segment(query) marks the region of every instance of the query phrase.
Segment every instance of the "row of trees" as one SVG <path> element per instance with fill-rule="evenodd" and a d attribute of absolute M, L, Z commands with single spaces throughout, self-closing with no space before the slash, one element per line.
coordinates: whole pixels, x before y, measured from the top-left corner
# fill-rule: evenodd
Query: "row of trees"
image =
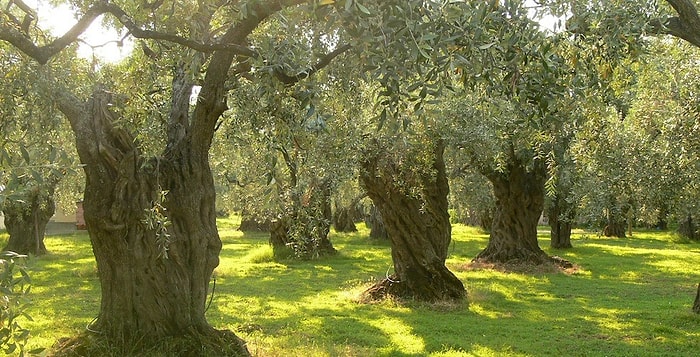
<path fill-rule="evenodd" d="M 102 294 L 100 313 L 91 329 L 112 344 L 124 345 L 173 335 L 220 341 L 230 354 L 247 354 L 244 343 L 230 332 L 215 331 L 204 316 L 209 283 L 222 246 L 216 228 L 217 179 L 246 193 L 244 210 L 272 223 L 271 243 L 304 258 L 335 251 L 328 238 L 332 194 L 355 178 L 380 212 L 393 248 L 394 274 L 368 290 L 369 296 L 399 295 L 428 301 L 465 298 L 465 287 L 444 265 L 450 240 L 449 180 L 491 185 L 494 206 L 470 206 L 491 224 L 489 244 L 475 259 L 491 262 L 549 263 L 553 260 L 538 247 L 536 225 L 547 203 L 555 247 L 567 247 L 574 212 L 593 221 L 603 206 L 611 232 L 619 234 L 619 222 L 652 214 L 661 221 L 681 211 L 691 221 L 697 192 L 697 145 L 689 134 L 696 130 L 693 85 L 695 69 L 679 42 L 642 40 L 647 33 L 669 33 L 696 45 L 697 10 L 692 2 L 677 0 L 653 9 L 631 2 L 543 2 L 539 9 L 570 16 L 567 31 L 544 33 L 521 2 L 387 1 L 376 3 L 352 1 L 191 1 L 171 4 L 124 1 L 72 2 L 80 18 L 72 30 L 57 39 L 44 34 L 35 24 L 35 14 L 19 0 L 3 4 L 0 32 L 9 73 L 34 76 L 5 92 L 3 122 L 40 123 L 33 114 L 17 108 L 33 108 L 33 103 L 11 91 L 25 88 L 67 119 L 85 175 L 84 204 L 86 221 L 98 267 Z M 72 45 L 86 28 L 102 14 L 108 24 L 137 37 L 139 49 L 120 63 L 91 71 L 71 54 Z M 23 179 L 40 179 L 27 143 L 45 143 L 48 139 L 6 136 L 2 139 L 19 149 L 3 151 L 6 163 L 24 160 L 26 171 L 11 170 L 13 186 L 31 187 Z M 671 75 L 663 68 L 683 68 L 683 74 Z M 645 51 L 649 41 L 660 54 Z M 26 133 L 42 132 L 25 124 Z"/>

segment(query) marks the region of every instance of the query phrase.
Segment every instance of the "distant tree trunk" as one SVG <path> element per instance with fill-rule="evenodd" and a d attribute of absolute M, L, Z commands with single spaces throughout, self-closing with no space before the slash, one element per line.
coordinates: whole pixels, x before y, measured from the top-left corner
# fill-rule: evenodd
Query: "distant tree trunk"
<path fill-rule="evenodd" d="M 2 250 L 11 251 L 21 254 L 43 255 L 47 253 L 44 241 L 45 232 L 47 224 L 55 212 L 55 203 L 53 197 L 56 184 L 52 182 L 42 184 L 38 184 L 29 188 L 22 199 L 6 199 L 3 207 L 6 229 L 10 236 L 8 243 Z M 51 178 L 46 180 L 54 181 Z"/>
<path fill-rule="evenodd" d="M 557 194 L 552 200 L 548 210 L 548 216 L 550 228 L 550 233 L 551 237 L 550 246 L 557 249 L 563 249 L 572 248 L 571 237 L 573 214 L 574 209 L 567 201 Z"/>
<path fill-rule="evenodd" d="M 338 207 L 333 215 L 333 225 L 334 229 L 338 232 L 356 232 L 357 230 L 354 219 L 354 209 L 351 207 Z"/>
<path fill-rule="evenodd" d="M 492 208 L 488 208 L 490 209 L 481 209 L 479 215 L 479 225 L 484 231 L 489 232 L 493 226 L 493 222 L 495 210 Z"/>
<path fill-rule="evenodd" d="M 606 215 L 607 223 L 603 230 L 603 236 L 610 237 L 625 238 L 626 236 L 627 221 L 625 217 L 625 213 L 621 210 L 616 208 L 611 208 L 607 210 Z"/>
<path fill-rule="evenodd" d="M 700 314 L 700 284 L 698 284 L 698 287 L 692 310 L 697 314 Z"/>
<path fill-rule="evenodd" d="M 447 198 L 449 191 L 443 158 L 444 145 L 440 142 L 434 149 L 435 156 L 433 165 L 435 176 L 425 175 L 419 178 L 420 182 L 415 184 L 421 187 L 422 199 L 406 193 L 407 187 L 397 187 L 395 175 L 400 171 L 396 163 L 386 159 L 387 155 L 382 155 L 382 148 L 377 145 L 366 153 L 362 163 L 361 183 L 380 212 L 390 239 L 394 273 L 367 290 L 365 294 L 374 300 L 390 295 L 425 301 L 456 300 L 465 298 L 466 292 L 462 282 L 444 266 L 451 237 Z"/>
<path fill-rule="evenodd" d="M 330 227 L 332 218 L 331 203 L 331 184 L 330 180 L 325 179 L 320 181 L 314 181 L 303 196 L 298 199 L 293 198 L 291 211 L 272 224 L 270 243 L 277 256 L 285 257 L 289 256 L 290 250 L 297 258 L 310 259 L 337 253 L 329 238 Z"/>
<path fill-rule="evenodd" d="M 679 223 L 678 232 L 681 236 L 685 237 L 692 240 L 696 240 L 699 238 L 697 232 L 697 227 L 693 220 L 692 214 L 688 213 L 687 217 L 683 221 Z"/>
<path fill-rule="evenodd" d="M 496 200 L 496 209 L 487 247 L 476 256 L 475 261 L 494 263 L 516 263 L 541 264 L 552 261 L 545 252 L 539 247 L 537 237 L 537 227 L 544 205 L 544 183 L 546 178 L 544 166 L 536 163 L 536 168 L 531 172 L 518 162 L 510 163 L 505 173 L 493 171 L 487 172 L 487 176 L 492 183 Z"/>
<path fill-rule="evenodd" d="M 385 240 L 389 238 L 382 218 L 381 214 L 374 204 L 370 208 L 370 212 L 365 220 L 366 225 L 370 228 L 370 238 L 375 239 L 381 240 Z"/>
<path fill-rule="evenodd" d="M 260 219 L 246 210 L 244 209 L 241 215 L 241 222 L 239 226 L 238 230 L 244 232 L 248 231 L 265 232 L 270 232 L 272 223 L 269 219 Z"/>
<path fill-rule="evenodd" d="M 659 207 L 658 210 L 657 218 L 657 222 L 654 227 L 658 230 L 660 230 L 664 231 L 668 229 L 668 222 L 669 208 L 667 203 L 666 202 L 662 202 Z"/>
<path fill-rule="evenodd" d="M 357 228 L 355 224 L 357 220 L 362 218 L 362 213 L 360 208 L 360 201 L 367 196 L 364 194 L 357 197 L 352 200 L 349 205 L 344 207 L 336 205 L 336 209 L 333 215 L 333 227 L 338 232 L 356 232 Z"/>

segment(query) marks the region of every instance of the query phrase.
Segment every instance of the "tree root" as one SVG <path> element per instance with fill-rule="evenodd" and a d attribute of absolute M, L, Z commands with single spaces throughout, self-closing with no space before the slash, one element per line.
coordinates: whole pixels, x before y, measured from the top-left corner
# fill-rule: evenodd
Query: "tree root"
<path fill-rule="evenodd" d="M 56 357 L 103 356 L 107 357 L 128 356 L 191 356 L 196 357 L 223 356 L 237 357 L 242 356 L 247 357 L 251 356 L 244 341 L 229 330 L 216 330 L 212 328 L 205 331 L 197 331 L 193 329 L 184 335 L 167 337 L 156 340 L 141 340 L 132 342 L 116 341 L 109 340 L 103 336 L 86 332 L 75 337 L 60 339 L 48 355 Z"/>

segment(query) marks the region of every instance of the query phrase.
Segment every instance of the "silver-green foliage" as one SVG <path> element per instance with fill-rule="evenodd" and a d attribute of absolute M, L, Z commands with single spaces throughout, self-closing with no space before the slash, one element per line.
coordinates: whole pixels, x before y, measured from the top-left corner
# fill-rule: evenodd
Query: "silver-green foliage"
<path fill-rule="evenodd" d="M 26 351 L 25 347 L 29 336 L 29 330 L 21 326 L 21 318 L 32 320 L 26 312 L 29 304 L 28 296 L 30 292 L 30 287 L 31 281 L 23 262 L 28 257 L 7 251 L 0 253 L 0 348 L 9 355 L 14 354 L 21 356 L 27 356 L 40 351 Z"/>

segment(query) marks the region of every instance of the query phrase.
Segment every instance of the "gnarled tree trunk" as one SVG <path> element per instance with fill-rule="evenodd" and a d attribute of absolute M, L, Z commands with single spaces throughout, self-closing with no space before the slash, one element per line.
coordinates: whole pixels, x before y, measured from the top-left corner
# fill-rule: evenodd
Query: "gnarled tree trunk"
<path fill-rule="evenodd" d="M 346 206 L 340 206 L 336 201 L 336 208 L 333 215 L 333 226 L 336 232 L 356 232 L 357 228 L 355 224 L 363 215 L 360 203 L 361 200 L 366 197 L 366 193 L 356 197 Z"/>
<path fill-rule="evenodd" d="M 537 227 L 544 205 L 544 184 L 546 177 L 543 165 L 536 163 L 534 170 L 528 171 L 520 162 L 514 162 L 507 166 L 507 172 L 488 172 L 486 176 L 492 183 L 496 200 L 496 208 L 490 233 L 490 237 L 487 247 L 473 260 L 491 263 L 515 263 L 540 264 L 551 261 L 548 255 L 539 247 L 537 237 Z"/>
<path fill-rule="evenodd" d="M 407 188 L 398 186 L 395 175 L 400 172 L 395 163 L 388 161 L 380 148 L 376 147 L 366 153 L 362 164 L 361 183 L 381 214 L 390 240 L 394 273 L 365 292 L 371 298 L 376 299 L 390 295 L 426 301 L 455 300 L 466 298 L 466 292 L 462 283 L 445 265 L 449 244 L 451 240 L 451 226 L 449 220 L 447 195 L 449 191 L 443 158 L 444 145 L 440 142 L 434 149 L 434 168 L 435 176 L 424 174 L 413 184 L 421 186 L 421 197 L 415 197 L 407 192 Z"/>
<path fill-rule="evenodd" d="M 608 217 L 608 221 L 606 225 L 603 230 L 603 235 L 607 237 L 611 237 L 624 238 L 626 237 L 626 221 L 618 217 L 612 215 Z"/>
<path fill-rule="evenodd" d="M 34 185 L 27 190 L 21 199 L 6 199 L 3 208 L 6 229 L 10 236 L 7 245 L 2 249 L 5 251 L 11 251 L 21 254 L 43 255 L 47 253 L 44 241 L 45 232 L 47 224 L 55 212 L 55 203 L 53 198 L 55 187 L 55 183 L 51 182 Z"/>
<path fill-rule="evenodd" d="M 208 153 L 215 120 L 201 119 L 190 126 L 186 108 L 179 110 L 176 102 L 170 121 L 181 123 L 180 133 L 170 133 L 167 147 L 161 157 L 146 159 L 141 153 L 137 142 L 129 132 L 114 125 L 117 116 L 109 110 L 111 94 L 98 88 L 86 104 L 68 94 L 58 93 L 60 108 L 69 119 L 76 137 L 76 145 L 85 173 L 84 216 L 97 264 L 101 288 L 101 302 L 99 314 L 89 329 L 112 345 L 137 351 L 166 338 L 192 338 L 196 341 L 216 341 L 230 350 L 226 353 L 249 355 L 244 343 L 230 331 L 217 331 L 206 322 L 205 311 L 213 271 L 219 262 L 218 256 L 222 245 L 216 228 L 215 189 L 208 161 Z M 182 101 L 189 100 L 189 92 L 183 89 L 178 97 Z M 202 345 L 192 347 L 201 351 Z"/>
<path fill-rule="evenodd" d="M 147 160 L 141 155 L 137 143 L 129 133 L 113 125 L 114 115 L 108 110 L 109 96 L 106 92 L 97 90 L 85 108 L 83 116 L 71 121 L 77 137 L 77 146 L 86 176 L 84 203 L 84 214 L 98 268 L 102 297 L 99 315 L 90 328 L 109 340 L 122 345 L 141 341 L 147 343 L 168 336 L 194 335 L 211 337 L 221 335 L 206 322 L 205 309 L 213 270 L 218 264 L 221 245 L 216 226 L 215 193 L 213 179 L 208 162 L 207 146 L 193 145 L 184 138 L 178 145 L 168 149 L 163 157 Z M 236 352 L 247 354 L 244 346 L 233 333 L 228 333 Z M 148 221 L 146 212 L 151 212 L 158 216 Z M 167 192 L 164 200 L 160 199 L 162 192 Z"/>

